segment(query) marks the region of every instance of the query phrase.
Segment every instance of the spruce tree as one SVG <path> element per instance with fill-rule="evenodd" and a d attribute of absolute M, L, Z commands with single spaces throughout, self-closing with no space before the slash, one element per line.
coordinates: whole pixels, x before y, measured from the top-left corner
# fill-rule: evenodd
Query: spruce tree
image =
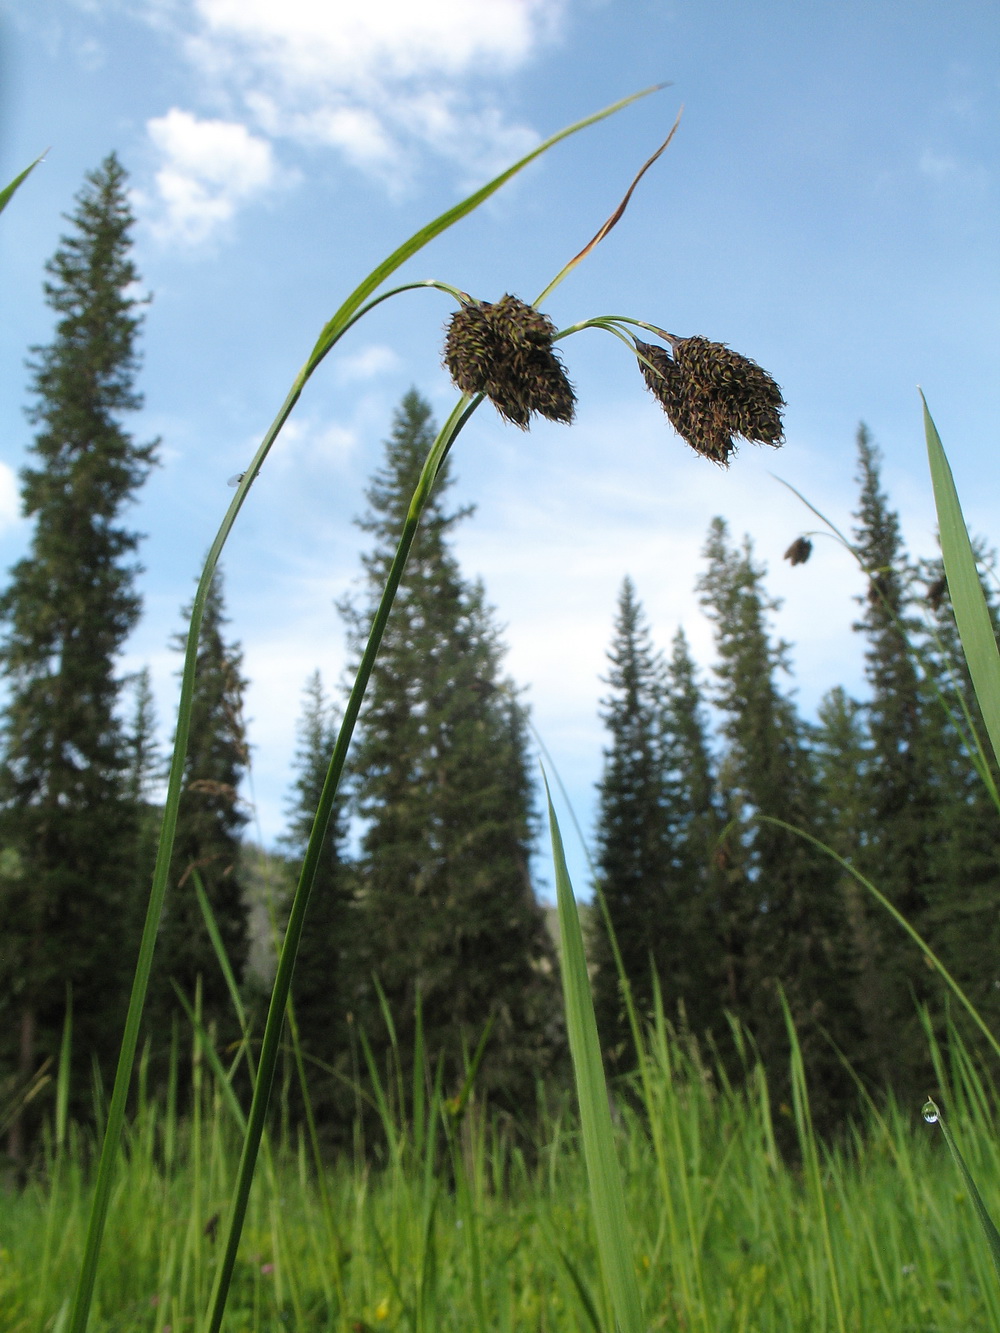
<path fill-rule="evenodd" d="M 722 1027 L 720 1009 L 719 935 L 722 899 L 725 893 L 729 866 L 720 842 L 725 824 L 703 695 L 685 633 L 678 629 L 667 669 L 664 720 L 664 756 L 666 763 L 672 851 L 672 879 L 678 898 L 679 935 L 674 947 L 674 983 L 663 985 L 664 994 L 674 994 L 682 1005 L 687 1024 L 696 1035 Z"/>
<path fill-rule="evenodd" d="M 136 813 L 136 831 L 134 855 L 134 879 L 140 890 L 135 896 L 132 906 L 132 931 L 137 939 L 141 936 L 146 910 L 148 889 L 151 884 L 162 817 L 162 790 L 166 769 L 157 741 L 157 721 L 149 668 L 144 666 L 133 678 L 133 712 L 125 734 L 128 758 L 128 765 L 125 776 L 126 789 Z"/>
<path fill-rule="evenodd" d="M 928 927 L 936 952 L 994 1030 L 1000 1025 L 1000 930 L 996 908 L 1000 886 L 1000 772 L 993 755 L 962 650 L 941 559 L 922 561 L 919 575 L 926 584 L 923 625 L 916 636 L 929 688 L 924 753 L 937 797 L 936 828 L 926 847 L 931 870 Z M 1000 615 L 992 582 L 981 574 L 981 584 L 996 635 L 1000 630 Z M 977 555 L 982 571 L 995 564 L 995 557 L 979 544 Z"/>
<path fill-rule="evenodd" d="M 558 1045 L 559 1021 L 552 946 L 530 880 L 529 863 L 533 818 L 524 708 L 501 671 L 502 647 L 480 584 L 464 580 L 447 537 L 469 510 L 449 510 L 445 503 L 450 471 L 443 467 L 425 511 L 371 679 L 353 760 L 357 810 L 364 822 L 359 869 L 360 926 L 370 969 L 387 1000 L 404 1066 L 412 1057 L 418 996 L 429 1067 L 442 1060 L 445 1087 L 454 1089 L 464 1078 L 465 1063 L 490 1021 L 493 1025 L 478 1086 L 495 1098 L 523 1109 Z M 402 400 L 381 466 L 367 493 L 370 510 L 359 526 L 373 538 L 373 549 L 363 557 L 367 593 L 360 606 L 344 606 L 354 651 L 360 652 L 423 462 L 435 434 L 428 405 L 412 390 Z M 387 1055 L 387 1038 L 373 981 L 368 983 L 357 1012 L 381 1061 Z"/>
<path fill-rule="evenodd" d="M 236 982 L 241 981 L 248 952 L 247 908 L 239 871 L 241 833 L 249 818 L 237 793 L 249 759 L 242 708 L 245 687 L 240 646 L 224 640 L 225 612 L 221 569 L 217 570 L 209 589 L 201 629 L 192 702 L 190 736 L 167 896 L 155 962 L 155 998 L 151 1006 L 161 1033 L 170 1029 L 163 1016 L 182 1011 L 173 986 L 178 987 L 192 1004 L 200 981 L 203 1022 L 215 1022 L 222 1034 L 234 1029 L 232 1000 L 198 902 L 193 874 L 199 874 Z M 180 652 L 184 650 L 185 634 L 178 634 L 173 644 Z M 183 613 L 184 621 L 190 620 L 190 606 Z"/>
<path fill-rule="evenodd" d="M 654 649 L 648 625 L 631 580 L 626 577 L 620 591 L 606 682 L 612 693 L 603 701 L 601 716 L 610 735 L 599 792 L 597 840 L 598 885 L 636 1008 L 645 1017 L 650 1011 L 654 974 L 661 985 L 666 981 L 679 934 L 676 897 L 671 890 L 671 854 L 663 741 L 665 670 L 661 655 Z M 628 1022 L 617 965 L 603 910 L 595 903 L 590 944 L 596 1014 L 605 1049 L 618 1057 L 629 1047 Z"/>
<path fill-rule="evenodd" d="M 722 1017 L 713 989 L 714 961 L 710 951 L 715 880 L 714 844 L 720 829 L 708 735 L 696 673 L 682 630 L 676 635 L 669 665 L 655 648 L 632 582 L 626 577 L 620 594 L 607 683 L 611 689 L 601 713 L 610 734 L 599 791 L 598 854 L 599 883 L 639 1020 L 649 1020 L 658 989 L 666 1016 L 700 1032 Z M 631 1057 L 631 1042 L 616 960 L 603 911 L 593 911 L 590 946 L 596 1010 L 605 1046 L 610 1055 Z"/>
<path fill-rule="evenodd" d="M 358 981 L 352 868 L 345 855 L 346 825 L 345 802 L 341 796 L 335 808 L 318 867 L 308 915 L 296 963 L 293 986 L 294 1008 L 302 1049 L 307 1061 L 307 1077 L 313 1109 L 329 1135 L 341 1131 L 354 1102 L 344 1096 L 342 1076 L 352 1075 L 352 1048 L 350 1026 Z M 318 669 L 306 681 L 295 762 L 295 777 L 287 807 L 288 824 L 281 841 L 296 877 L 302 864 L 338 730 L 337 711 L 326 696 Z"/>
<path fill-rule="evenodd" d="M 865 671 L 871 692 L 866 708 L 869 749 L 866 772 L 867 829 L 857 855 L 861 870 L 919 932 L 926 934 L 930 927 L 929 910 L 935 894 L 930 853 L 939 812 L 932 772 L 927 691 L 922 687 L 911 640 L 915 627 L 911 613 L 913 572 L 906 557 L 897 516 L 881 486 L 880 454 L 863 424 L 857 434 L 860 494 L 854 543 L 869 578 L 863 613 L 854 628 L 866 636 Z M 865 904 L 866 934 L 873 942 L 873 961 L 865 987 L 867 1015 L 881 1078 L 903 1090 L 912 1088 L 925 1075 L 926 1043 L 914 1002 L 929 998 L 935 981 L 919 952 L 901 937 L 898 926 L 874 903 Z"/>
<path fill-rule="evenodd" d="M 851 952 L 843 901 L 837 890 L 837 866 L 798 836 L 756 817 L 772 815 L 808 832 L 816 826 L 819 809 L 817 785 L 803 731 L 792 702 L 777 686 L 776 672 L 787 668 L 787 644 L 771 642 L 766 619 L 778 606 L 763 590 L 764 571 L 754 563 L 748 539 L 740 549 L 730 546 L 724 521 L 715 519 L 706 549 L 708 568 L 699 583 L 703 604 L 715 627 L 718 655 L 716 704 L 722 711 L 726 750 L 723 779 L 737 828 L 739 880 L 729 880 L 722 914 L 735 1014 L 749 1027 L 775 1086 L 787 1087 L 788 1044 L 777 991 L 782 988 L 796 1023 L 810 1076 L 814 1109 L 820 1120 L 835 1117 L 849 1088 L 827 1034 L 844 1050 L 857 1043 L 860 1029 L 853 1001 Z"/>
<path fill-rule="evenodd" d="M 0 984 L 0 1060 L 27 1079 L 58 1050 L 68 987 L 73 999 L 74 1091 L 86 1099 L 93 1061 L 107 1075 L 116 1052 L 136 942 L 122 924 L 133 919 L 136 811 L 127 786 L 128 752 L 117 710 L 122 685 L 115 670 L 119 653 L 140 612 L 134 555 L 140 538 L 121 519 L 155 461 L 155 443 L 136 445 L 121 420 L 142 406 L 134 385 L 139 363 L 137 344 L 141 319 L 137 272 L 130 256 L 132 219 L 123 168 L 112 154 L 87 179 L 60 245 L 47 267 L 46 300 L 57 316 L 54 339 L 33 351 L 31 423 L 37 427 L 30 464 L 21 471 L 23 513 L 35 521 L 29 555 L 15 565 L 0 604 L 0 665 L 9 691 L 3 713 L 0 773 L 0 842 L 19 864 L 20 878 L 5 877 L 0 888 L 0 935 L 4 939 Z M 20 1121 L 11 1144 L 16 1154 L 24 1148 Z"/>

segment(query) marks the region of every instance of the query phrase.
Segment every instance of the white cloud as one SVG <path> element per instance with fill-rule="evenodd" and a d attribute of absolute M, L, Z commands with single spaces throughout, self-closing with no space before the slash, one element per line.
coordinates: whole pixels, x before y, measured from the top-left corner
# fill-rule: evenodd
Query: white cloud
<path fill-rule="evenodd" d="M 203 239 L 231 217 L 239 205 L 274 185 L 278 172 L 269 140 L 283 139 L 333 149 L 354 166 L 380 178 L 394 191 L 406 183 L 422 150 L 462 166 L 463 183 L 486 178 L 539 140 L 531 127 L 508 120 L 500 109 L 498 82 L 525 63 L 558 30 L 567 0 L 384 0 L 376 6 L 317 0 L 183 0 L 178 8 L 182 48 L 203 79 L 203 96 L 235 119 L 203 120 L 176 108 L 148 124 L 150 134 L 164 161 L 155 180 L 163 215 L 160 232 L 192 243 Z"/>
<path fill-rule="evenodd" d="M 352 382 L 372 379 L 393 368 L 398 364 L 399 358 L 395 351 L 387 345 L 371 344 L 352 354 L 343 357 L 337 361 L 335 371 L 336 377 L 342 382 Z"/>
<path fill-rule="evenodd" d="M 500 73 L 522 64 L 540 38 L 553 32 L 563 8 L 559 0 L 425 0 L 382 0 L 381 4 L 351 5 L 318 0 L 194 0 L 200 30 L 188 46 L 194 56 L 216 68 L 246 62 L 267 68 L 289 91 L 299 94 L 320 88 L 349 90 L 366 97 L 383 82 L 439 75 L 462 75 L 477 67 Z"/>
<path fill-rule="evenodd" d="M 5 533 L 15 525 L 21 518 L 21 509 L 17 477 L 13 469 L 5 463 L 0 462 L 0 534 Z"/>
<path fill-rule="evenodd" d="M 164 161 L 155 176 L 159 213 L 153 225 L 161 236 L 191 244 L 198 244 L 231 219 L 238 205 L 274 187 L 282 179 L 269 141 L 251 134 L 243 124 L 220 120 L 204 120 L 176 107 L 163 116 L 149 121 L 146 129 Z"/>
<path fill-rule="evenodd" d="M 283 471 L 298 471 L 307 474 L 318 466 L 339 468 L 353 452 L 358 442 L 357 432 L 349 427 L 335 423 L 321 424 L 313 418 L 301 417 L 291 419 L 286 423 L 271 452 L 266 466 L 279 468 Z"/>

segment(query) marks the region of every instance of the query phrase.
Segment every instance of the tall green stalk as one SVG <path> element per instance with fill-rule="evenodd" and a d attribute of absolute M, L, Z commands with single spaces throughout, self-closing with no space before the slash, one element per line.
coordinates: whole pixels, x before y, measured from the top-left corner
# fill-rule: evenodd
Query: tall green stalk
<path fill-rule="evenodd" d="M 567 1028 L 579 1107 L 584 1156 L 591 1200 L 591 1212 L 601 1265 L 617 1328 L 623 1333 L 643 1333 L 641 1302 L 627 1226 L 623 1186 L 617 1155 L 579 915 L 567 867 L 559 827 L 546 784 L 550 830 L 557 894 L 561 947 L 561 967 Z"/>
<path fill-rule="evenodd" d="M 223 548 L 254 480 L 313 372 L 363 312 L 367 299 L 403 264 L 437 236 L 470 213 L 522 169 L 561 140 L 604 119 L 656 89 L 649 88 L 621 100 L 551 136 L 495 178 L 410 237 L 371 272 L 346 299 L 325 326 L 240 483 L 208 553 L 193 604 L 182 677 L 175 741 L 153 879 L 98 1168 L 85 1250 L 67 1333 L 85 1333 L 93 1298 L 99 1256 L 106 1223 L 125 1110 L 173 848 L 189 732 L 197 650 L 206 597 Z M 301 927 L 326 827 L 317 816 L 293 910 L 297 924 L 294 933 L 291 920 L 278 966 L 286 997 Z M 231 1239 L 234 1258 L 256 1155 L 256 1146 L 243 1155 L 248 1177 L 244 1182 L 242 1165 L 239 1187 L 243 1202 L 234 1206 Z M 474 405 L 464 399 L 450 419 L 451 434 L 442 444 L 440 459 Z M 247 1133 L 259 1136 L 266 1104 L 255 1097 Z M 213 1327 L 218 1327 L 227 1287 L 217 1285 Z M 352 720 L 342 747 L 339 743 L 334 758 L 338 780 L 353 724 Z M 328 792 L 324 787 L 328 820 L 336 785 Z M 274 1005 L 267 1020 L 272 1025 Z M 384 609 L 387 617 L 391 596 Z"/>
<path fill-rule="evenodd" d="M 228 1225 L 226 1245 L 213 1290 L 208 1333 L 219 1333 L 247 1207 L 255 1165 L 271 1092 L 294 966 L 310 897 L 342 773 L 355 726 L 395 596 L 418 525 L 440 467 L 453 442 L 481 399 L 462 398 L 450 415 L 425 460 L 348 701 L 320 799 L 291 907 L 279 958 L 265 1026 L 253 1096 Z"/>

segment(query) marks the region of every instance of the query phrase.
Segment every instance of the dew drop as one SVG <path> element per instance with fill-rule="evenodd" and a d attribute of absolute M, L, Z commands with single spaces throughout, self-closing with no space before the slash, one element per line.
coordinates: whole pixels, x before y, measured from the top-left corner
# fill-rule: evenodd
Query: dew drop
<path fill-rule="evenodd" d="M 922 1108 L 922 1114 L 925 1121 L 930 1124 L 938 1123 L 939 1118 L 939 1112 L 937 1107 L 933 1101 L 928 1100 Z"/>
<path fill-rule="evenodd" d="M 227 484 L 229 487 L 234 488 L 238 487 L 246 474 L 245 471 L 241 471 L 234 474 L 228 479 Z"/>

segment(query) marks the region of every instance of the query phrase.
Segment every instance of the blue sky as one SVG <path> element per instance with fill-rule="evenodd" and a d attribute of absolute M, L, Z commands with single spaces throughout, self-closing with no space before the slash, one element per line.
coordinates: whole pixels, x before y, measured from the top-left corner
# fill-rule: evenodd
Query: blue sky
<path fill-rule="evenodd" d="M 706 667 L 713 648 L 693 590 L 709 520 L 721 513 L 769 567 L 769 590 L 784 600 L 774 630 L 794 644 L 792 686 L 807 715 L 834 683 L 862 693 L 861 644 L 850 629 L 862 580 L 844 551 L 822 539 L 809 565 L 792 571 L 780 558 L 791 539 L 817 524 L 776 478 L 790 482 L 844 527 L 856 502 L 854 432 L 862 418 L 885 453 L 884 478 L 914 553 L 933 550 L 933 522 L 916 385 L 923 386 L 949 451 L 973 529 L 995 541 L 1000 452 L 998 157 L 1000 16 L 994 4 L 683 0 L 381 0 L 10 0 L 0 7 L 0 175 L 5 181 L 47 146 L 50 154 L 4 215 L 0 238 L 0 567 L 9 568 L 31 537 L 18 512 L 16 473 L 27 447 L 25 351 L 52 334 L 41 278 L 84 174 L 114 148 L 131 174 L 138 217 L 135 258 L 152 299 L 143 336 L 145 411 L 133 422 L 137 437 L 162 436 L 161 461 L 133 514 L 143 542 L 145 614 L 122 667 L 151 666 L 164 736 L 172 726 L 177 660 L 168 645 L 229 495 L 226 479 L 247 462 L 321 327 L 349 289 L 403 238 L 547 133 L 659 80 L 673 85 L 562 145 L 403 270 L 403 278 L 437 277 L 490 300 L 509 290 L 530 300 L 603 221 L 684 104 L 681 128 L 614 233 L 556 292 L 548 309 L 559 325 L 614 312 L 725 342 L 767 367 L 786 392 L 786 445 L 778 452 L 744 446 L 726 473 L 695 456 L 672 432 L 620 344 L 591 331 L 565 344 L 565 359 L 579 396 L 578 424 L 516 431 L 482 409 L 455 451 L 456 499 L 478 505 L 456 542 L 466 573 L 483 578 L 510 648 L 508 664 L 588 828 L 603 739 L 597 712 L 617 590 L 630 573 L 662 647 L 682 622 Z M 232 632 L 244 645 L 259 834 L 269 843 L 280 832 L 302 684 L 316 666 L 334 688 L 342 672 L 345 636 L 333 603 L 358 579 L 361 535 L 352 524 L 400 395 L 415 384 L 443 418 L 455 397 L 439 362 L 447 299 L 424 291 L 391 301 L 357 329 L 315 377 L 247 502 L 224 561 Z"/>

